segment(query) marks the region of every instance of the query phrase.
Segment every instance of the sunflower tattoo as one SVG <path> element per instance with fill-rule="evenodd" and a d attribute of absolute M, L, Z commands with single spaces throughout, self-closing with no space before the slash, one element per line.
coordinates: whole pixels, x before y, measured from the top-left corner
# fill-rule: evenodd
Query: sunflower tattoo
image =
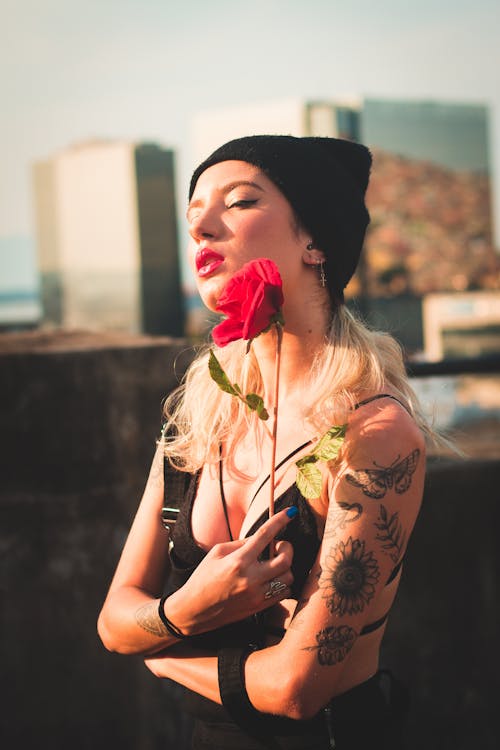
<path fill-rule="evenodd" d="M 340 541 L 327 557 L 323 574 L 319 582 L 319 588 L 323 590 L 323 596 L 331 613 L 341 616 L 346 614 L 350 615 L 361 612 L 373 597 L 375 592 L 375 584 L 379 581 L 380 574 L 377 562 L 372 552 L 365 550 L 365 542 L 349 538 L 345 543 Z"/>

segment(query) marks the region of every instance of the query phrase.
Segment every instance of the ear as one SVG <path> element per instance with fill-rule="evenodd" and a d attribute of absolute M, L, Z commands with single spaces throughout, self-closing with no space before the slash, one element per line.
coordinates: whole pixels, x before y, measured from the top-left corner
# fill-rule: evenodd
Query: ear
<path fill-rule="evenodd" d="M 325 254 L 320 250 L 312 246 L 312 243 L 309 243 L 304 250 L 302 254 L 302 258 L 303 262 L 307 265 L 311 265 L 316 266 L 323 262 L 324 263 L 326 259 Z"/>

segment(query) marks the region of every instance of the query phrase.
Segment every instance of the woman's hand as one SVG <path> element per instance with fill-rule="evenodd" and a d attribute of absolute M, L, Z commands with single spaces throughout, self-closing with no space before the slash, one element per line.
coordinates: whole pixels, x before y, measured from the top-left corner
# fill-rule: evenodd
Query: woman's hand
<path fill-rule="evenodd" d="M 265 522 L 253 535 L 247 538 L 215 545 L 182 588 L 170 596 L 165 604 L 165 615 L 185 634 L 192 635 L 208 631 L 245 618 L 267 608 L 289 596 L 293 577 L 291 570 L 293 547 L 287 542 L 282 541 L 275 543 L 275 555 L 270 560 L 261 560 L 262 553 L 270 545 L 281 530 L 291 521 L 294 512 L 289 508 L 278 513 Z"/>

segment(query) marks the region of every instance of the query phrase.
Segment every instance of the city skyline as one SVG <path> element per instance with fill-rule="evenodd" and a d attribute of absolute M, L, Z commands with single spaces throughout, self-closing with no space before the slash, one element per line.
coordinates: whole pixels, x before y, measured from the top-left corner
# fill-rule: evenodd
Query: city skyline
<path fill-rule="evenodd" d="M 94 137 L 126 138 L 138 141 L 152 140 L 176 151 L 178 196 L 183 196 L 193 163 L 190 146 L 191 122 L 198 111 L 286 97 L 337 99 L 354 94 L 384 98 L 458 101 L 489 104 L 492 114 L 490 137 L 498 214 L 498 181 L 500 153 L 500 91 L 496 82 L 497 58 L 496 31 L 500 14 L 495 2 L 483 0 L 473 8 L 464 2 L 443 1 L 437 8 L 428 0 L 415 6 L 388 0 L 375 7 L 366 2 L 352 11 L 338 3 L 313 0 L 305 6 L 298 2 L 257 2 L 240 17 L 237 4 L 219 0 L 208 6 L 194 1 L 179 7 L 155 1 L 99 4 L 69 7 L 60 0 L 52 0 L 42 5 L 29 1 L 9 5 L 7 13 L 9 36 L 1 52 L 5 112 L 1 140 L 3 176 L 0 198 L 0 274 L 4 278 L 10 251 L 5 243 L 11 241 L 19 246 L 35 233 L 29 182 L 29 165 L 74 142 Z M 179 199 L 179 215 L 184 208 Z"/>

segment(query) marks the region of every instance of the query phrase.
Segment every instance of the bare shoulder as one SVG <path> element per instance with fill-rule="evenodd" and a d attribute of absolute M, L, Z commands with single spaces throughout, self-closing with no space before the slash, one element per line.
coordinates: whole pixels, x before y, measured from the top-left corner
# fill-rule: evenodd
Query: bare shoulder
<path fill-rule="evenodd" d="M 355 492 L 357 496 L 375 500 L 405 498 L 417 507 L 421 501 L 425 471 L 425 443 L 424 436 L 413 418 L 403 406 L 393 399 L 386 398 L 373 401 L 356 410 L 350 417 L 347 427 L 345 440 L 341 456 L 333 482 L 337 489 L 341 486 L 344 492 Z"/>
<path fill-rule="evenodd" d="M 353 412 L 348 421 L 343 452 L 343 459 L 349 463 L 375 454 L 382 461 L 394 460 L 394 451 L 398 455 L 416 451 L 423 457 L 425 453 L 425 442 L 423 434 L 413 417 L 399 402 L 392 398 L 381 398 L 365 404 Z"/>

